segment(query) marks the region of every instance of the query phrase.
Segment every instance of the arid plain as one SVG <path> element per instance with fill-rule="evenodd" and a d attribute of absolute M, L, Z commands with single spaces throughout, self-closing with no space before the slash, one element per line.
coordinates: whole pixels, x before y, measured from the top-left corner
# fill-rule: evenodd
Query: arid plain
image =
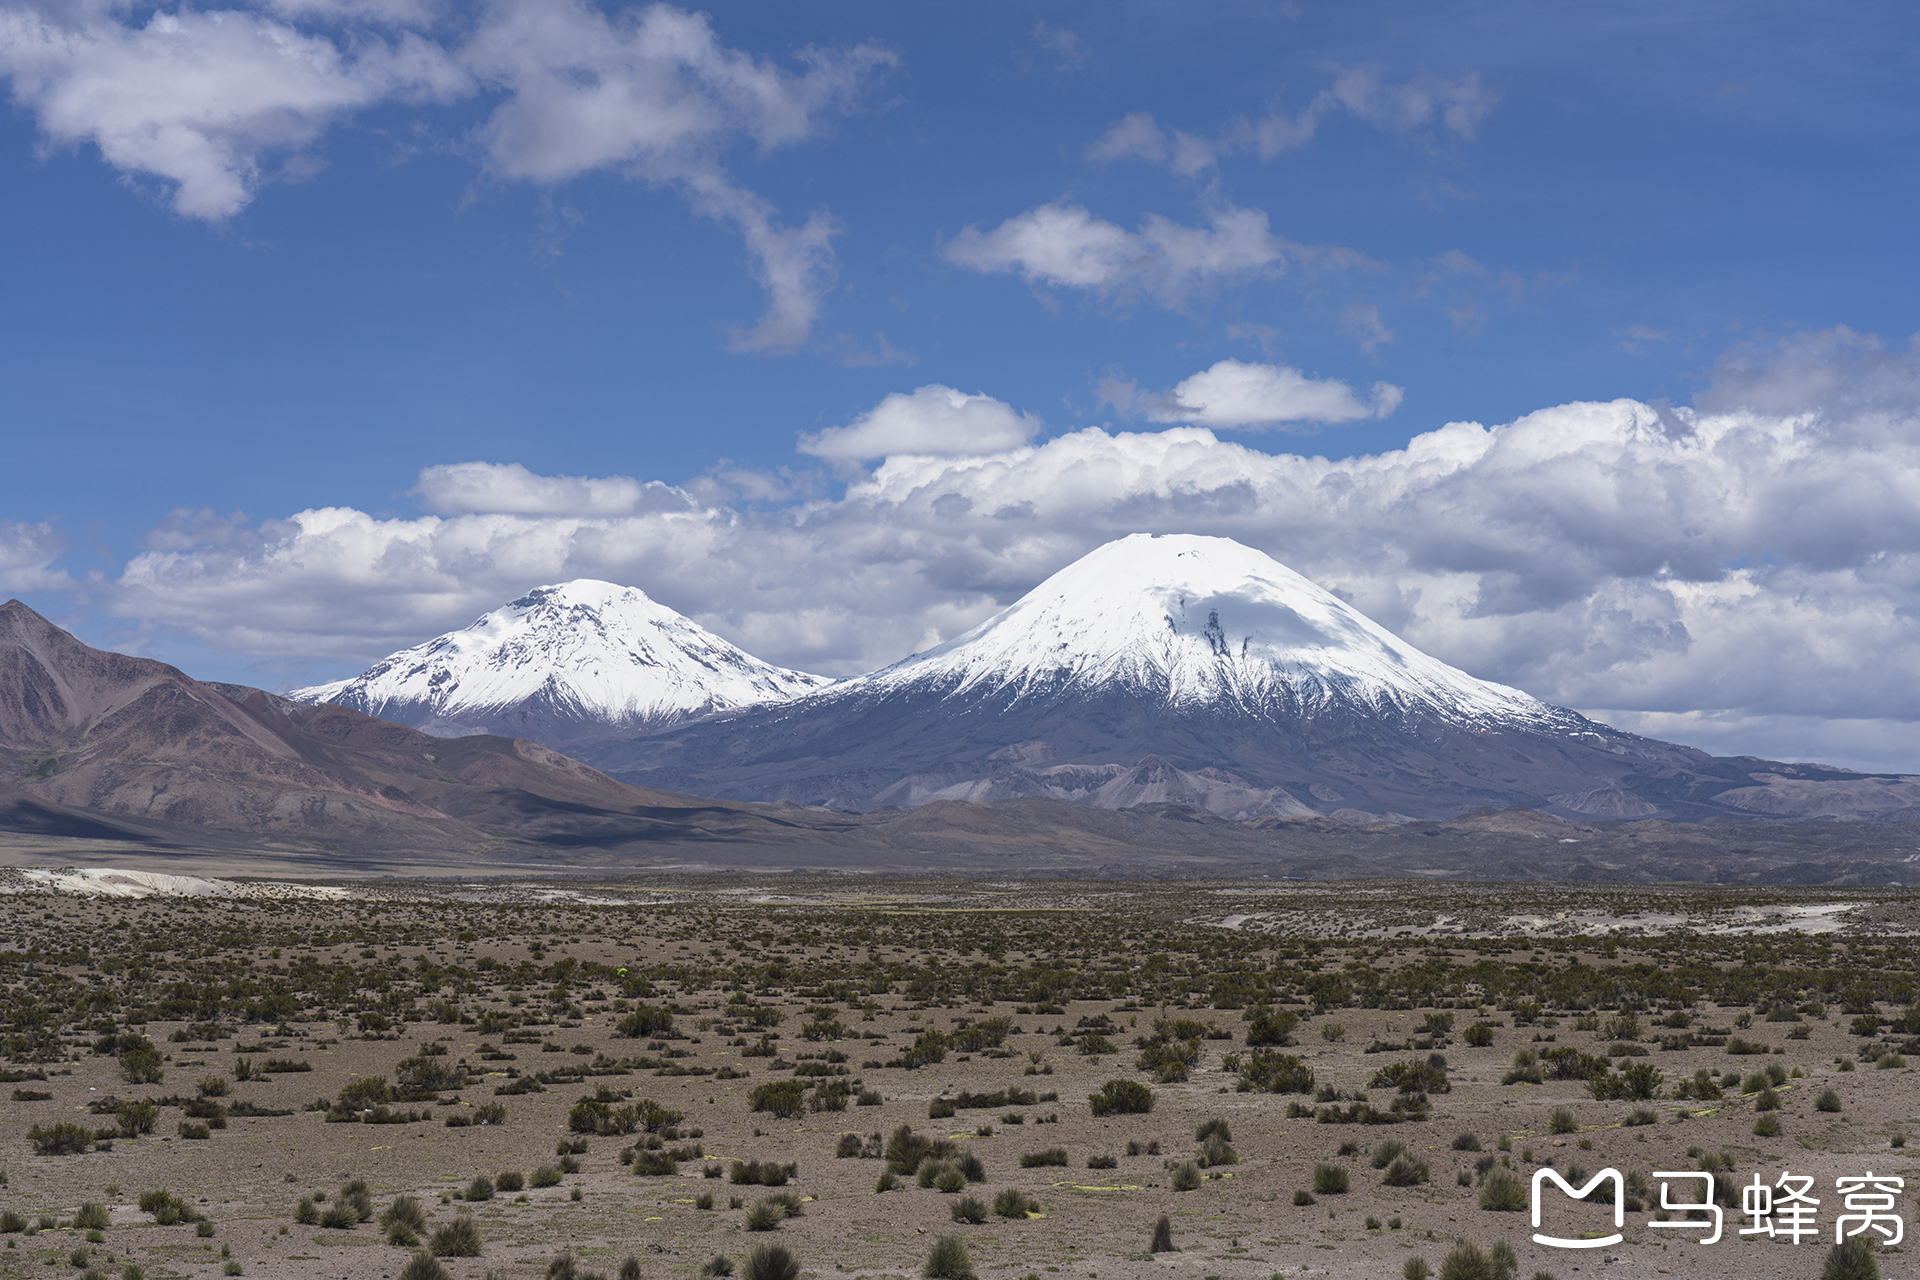
<path fill-rule="evenodd" d="M 1518 1275 L 1813 1277 L 1832 1239 L 1839 1175 L 1904 1177 L 1899 1212 L 1912 1232 L 1920 1112 L 1914 899 L 1901 889 L 1220 882 L 938 881 L 827 875 L 583 881 L 392 881 L 313 887 L 176 883 L 206 896 L 103 897 L 115 885 L 6 873 L 0 903 L 6 1092 L 0 1128 L 0 1275 L 397 1277 L 424 1245 L 456 1246 L 470 1220 L 480 1253 L 439 1259 L 454 1277 L 544 1277 L 571 1250 L 576 1274 L 692 1277 L 776 1241 L 811 1275 L 919 1276 L 938 1238 L 958 1236 L 979 1276 L 1393 1277 L 1418 1258 L 1435 1270 L 1459 1240 L 1512 1247 Z M 1570 1178 L 1618 1167 L 1629 1186 L 1622 1244 L 1581 1252 L 1537 1246 L 1525 1207 L 1498 1208 L 1547 1161 Z M 1786 1171 L 1815 1177 L 1821 1235 L 1803 1243 L 1740 1235 L 1739 1186 Z M 1659 1205 L 1654 1172 L 1705 1169 L 1732 1199 L 1722 1240 L 1648 1226 Z M 1543 1229 L 1574 1235 L 1611 1222 L 1609 1209 L 1559 1201 Z M 426 1221 L 382 1226 L 399 1196 L 415 1198 Z M 1173 1250 L 1149 1251 L 1162 1214 Z"/>

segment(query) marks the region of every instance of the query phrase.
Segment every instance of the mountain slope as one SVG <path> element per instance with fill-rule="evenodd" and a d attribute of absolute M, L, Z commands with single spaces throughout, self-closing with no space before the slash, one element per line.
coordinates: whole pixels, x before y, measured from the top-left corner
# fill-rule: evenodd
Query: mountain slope
<path fill-rule="evenodd" d="M 647 732 L 710 712 L 787 699 L 831 683 L 828 679 L 765 664 L 634 588 L 585 579 L 536 589 L 469 625 L 384 659 L 356 678 L 293 692 L 295 702 L 340 704 L 442 736 L 490 733 L 529 738 L 563 750 L 583 743 Z"/>
<path fill-rule="evenodd" d="M 776 815 L 628 786 L 535 742 L 480 735 L 448 741 L 337 705 L 307 706 L 251 688 L 197 682 L 165 663 L 90 648 L 16 600 L 0 606 L 0 831 L 138 841 L 150 845 L 332 849 L 349 859 L 380 853 L 492 858 L 608 846 L 785 839 L 790 826 Z"/>
<path fill-rule="evenodd" d="M 1438 818 L 1486 805 L 1516 805 L 1617 817 L 1769 811 L 1755 798 L 1715 804 L 1712 796 L 1750 782 L 1695 750 L 1627 734 L 1450 667 L 1406 644 L 1331 594 L 1263 554 L 1224 538 L 1136 535 L 1105 545 L 1047 580 L 1000 614 L 936 649 L 783 704 L 745 709 L 585 753 L 615 776 L 650 785 L 746 799 L 781 799 L 852 809 L 1037 795 L 1105 808 L 1166 801 L 1239 819 L 1340 812 Z"/>

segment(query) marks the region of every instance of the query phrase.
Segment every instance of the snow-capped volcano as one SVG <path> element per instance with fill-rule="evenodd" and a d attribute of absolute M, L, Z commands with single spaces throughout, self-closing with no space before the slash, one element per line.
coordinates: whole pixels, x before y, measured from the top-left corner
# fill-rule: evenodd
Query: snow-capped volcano
<path fill-rule="evenodd" d="M 741 650 L 635 588 L 586 579 L 536 589 L 465 627 L 389 657 L 353 678 L 288 694 L 296 702 L 340 704 L 442 736 L 487 733 L 527 738 L 564 750 L 592 741 L 643 733 L 708 713 L 794 697 L 829 684 L 830 679 L 772 666 Z"/>
<path fill-rule="evenodd" d="M 1706 758 L 1698 752 L 1625 734 L 1449 666 L 1397 638 L 1332 594 L 1256 550 L 1217 536 L 1135 535 L 1107 544 L 1055 574 L 1001 613 L 940 647 L 782 704 L 747 709 L 591 752 L 588 759 L 628 781 L 742 798 L 785 799 L 847 807 L 1041 795 L 1115 808 L 1165 801 L 1239 817 L 1351 811 L 1443 816 L 1488 803 L 1548 807 L 1573 794 L 1629 817 L 1656 807 L 1618 790 L 1623 776 Z"/>
<path fill-rule="evenodd" d="M 1128 691 L 1175 708 L 1231 708 L 1250 715 L 1323 715 L 1342 708 L 1384 716 L 1425 715 L 1447 720 L 1558 723 L 1566 714 L 1517 690 L 1474 678 L 1408 645 L 1334 595 L 1269 557 L 1229 539 L 1186 535 L 1134 535 L 1104 545 L 1049 578 L 1006 610 L 951 641 L 848 684 L 842 693 L 855 698 L 869 688 L 938 687 L 950 698 L 994 698 L 1007 710 L 1078 693 Z"/>

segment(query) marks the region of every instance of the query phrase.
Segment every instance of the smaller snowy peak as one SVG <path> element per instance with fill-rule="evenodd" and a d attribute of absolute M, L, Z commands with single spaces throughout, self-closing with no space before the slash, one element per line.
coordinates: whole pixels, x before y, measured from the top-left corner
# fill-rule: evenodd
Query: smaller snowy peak
<path fill-rule="evenodd" d="M 294 701 L 339 704 L 439 734 L 490 732 L 531 738 L 557 746 L 652 730 L 708 713 L 796 697 L 831 683 L 828 678 L 780 668 L 754 657 L 637 589 L 600 581 L 580 580 L 536 589 L 468 625 L 380 661 L 358 677 L 292 692 Z"/>
<path fill-rule="evenodd" d="M 896 685 L 940 684 L 957 694 L 1055 696 L 1064 689 L 1133 689 L 1161 696 L 1173 707 L 1228 705 L 1251 711 L 1284 705 L 1303 713 L 1336 706 L 1379 714 L 1440 715 L 1450 720 L 1557 721 L 1566 714 L 1516 689 L 1477 679 L 1411 646 L 1331 593 L 1263 553 L 1222 537 L 1140 534 L 1105 544 L 1053 575 L 1005 610 L 954 640 L 839 688 L 870 681 Z"/>

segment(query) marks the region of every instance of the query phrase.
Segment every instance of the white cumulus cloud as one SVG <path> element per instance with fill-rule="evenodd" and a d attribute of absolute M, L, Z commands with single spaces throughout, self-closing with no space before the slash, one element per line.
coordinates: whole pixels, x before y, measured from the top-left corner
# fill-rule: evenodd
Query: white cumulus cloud
<path fill-rule="evenodd" d="M 1041 420 L 984 394 L 967 394 L 941 384 L 929 384 L 908 394 L 894 393 L 884 398 L 876 407 L 849 425 L 802 436 L 799 451 L 833 461 L 859 461 L 893 455 L 924 455 L 955 456 L 991 454 L 1022 447 L 1041 429 Z"/>
<path fill-rule="evenodd" d="M 1345 383 L 1334 379 L 1314 379 L 1289 366 L 1224 359 L 1178 383 L 1169 393 L 1144 398 L 1149 419 L 1162 422 L 1188 422 L 1210 427 L 1240 428 L 1299 423 L 1329 424 L 1389 416 L 1402 403 L 1403 389 L 1380 381 L 1373 384 L 1370 400 L 1364 400 Z"/>
<path fill-rule="evenodd" d="M 181 215 L 213 221 L 229 218 L 246 205 L 269 174 L 270 162 L 305 148 L 345 114 L 394 97 L 447 98 L 467 90 L 470 82 L 446 51 L 410 32 L 391 42 L 370 38 L 342 44 L 254 13 L 234 10 L 153 12 L 138 26 L 99 6 L 32 7 L 0 6 L 0 73 L 10 80 L 15 102 L 34 116 L 49 143 L 60 147 L 92 142 L 110 165 L 130 175 L 158 178 L 170 185 L 172 205 Z"/>
<path fill-rule="evenodd" d="M 683 492 L 659 482 L 642 482 L 629 477 L 538 476 L 520 464 L 475 462 L 430 466 L 421 471 L 413 493 L 427 510 L 444 516 L 484 512 L 524 515 L 624 515 L 646 510 L 668 510 L 687 506 Z"/>
<path fill-rule="evenodd" d="M 1453 423 L 1415 436 L 1404 450 L 1335 459 L 1266 452 L 1187 426 L 1118 433 L 1088 429 L 987 455 L 894 454 L 835 497 L 766 510 L 729 506 L 728 499 L 675 490 L 668 501 L 600 515 L 591 495 L 633 493 L 615 477 L 568 512 L 529 513 L 529 490 L 565 499 L 571 479 L 541 490 L 532 476 L 467 484 L 467 511 L 395 520 L 355 511 L 318 509 L 260 525 L 249 538 L 218 524 L 193 546 L 191 530 L 133 559 L 100 597 L 113 612 L 249 653 L 366 662 L 467 620 L 535 584 L 586 576 L 634 583 L 769 660 L 839 675 L 880 666 L 979 621 L 1082 553 L 1114 537 L 1141 531 L 1217 533 L 1262 548 L 1438 657 L 1561 704 L 1609 715 L 1629 728 L 1703 736 L 1702 746 L 1761 754 L 1920 769 L 1920 344 L 1892 351 L 1853 335 L 1821 335 L 1726 370 L 1699 409 L 1673 409 L 1626 400 L 1559 405 L 1503 425 Z M 1857 725 L 1852 755 L 1818 726 Z"/>
<path fill-rule="evenodd" d="M 959 265 L 987 273 L 1018 273 L 1035 284 L 1093 289 L 1106 295 L 1141 289 L 1177 310 L 1194 291 L 1285 269 L 1288 252 L 1303 249 L 1273 236 L 1265 212 L 1225 205 L 1209 213 L 1205 227 L 1189 226 L 1152 214 L 1133 232 L 1096 217 L 1082 206 L 1054 202 L 1022 212 L 987 232 L 968 225 L 943 248 L 946 258 Z"/>

